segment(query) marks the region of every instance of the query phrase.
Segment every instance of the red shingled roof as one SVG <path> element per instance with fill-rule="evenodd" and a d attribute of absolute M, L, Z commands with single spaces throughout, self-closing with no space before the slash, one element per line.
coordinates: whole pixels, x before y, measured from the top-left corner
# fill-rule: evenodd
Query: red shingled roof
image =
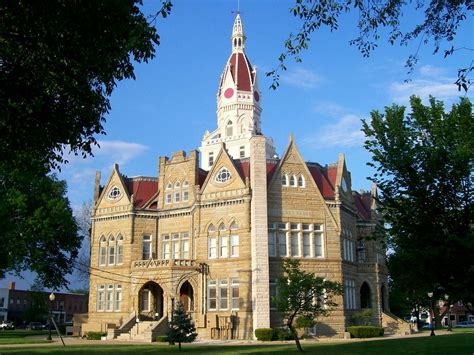
<path fill-rule="evenodd" d="M 208 172 L 200 168 L 199 167 L 198 176 L 198 185 L 202 188 L 203 185 L 206 179 Z"/>
<path fill-rule="evenodd" d="M 129 193 L 134 196 L 134 204 L 135 208 L 141 208 L 155 195 L 158 190 L 158 179 L 151 177 L 140 177 L 128 178 L 124 177 L 124 180 L 127 182 L 128 186 Z"/>
<path fill-rule="evenodd" d="M 267 179 L 267 184 L 270 182 L 275 172 L 278 165 L 278 161 L 277 160 L 273 160 L 271 161 L 267 161 L 266 167 Z"/>
<path fill-rule="evenodd" d="M 249 160 L 247 159 L 243 160 L 234 160 L 234 164 L 239 173 L 244 181 L 245 181 L 246 177 L 250 179 L 250 171 Z"/>
<path fill-rule="evenodd" d="M 370 211 L 371 202 L 372 198 L 370 193 L 366 193 L 362 194 L 362 195 L 356 192 L 353 192 L 354 201 L 355 205 L 358 215 L 359 218 L 363 220 L 368 221 L 371 219 L 371 209 Z"/>
<path fill-rule="evenodd" d="M 233 53 L 229 60 L 230 66 L 230 70 L 232 77 L 233 81 L 237 84 L 237 89 L 245 91 L 251 91 L 251 85 L 254 80 L 254 74 L 252 71 L 252 67 L 247 57 L 244 53 Z"/>
<path fill-rule="evenodd" d="M 314 164 L 306 164 L 309 170 L 321 193 L 325 199 L 335 199 L 334 184 L 330 181 L 332 176 L 333 177 L 335 181 L 335 174 L 334 177 L 332 175 L 332 171 L 329 169 L 326 173 L 326 169 L 318 165 Z M 327 174 L 331 172 L 331 175 Z"/>

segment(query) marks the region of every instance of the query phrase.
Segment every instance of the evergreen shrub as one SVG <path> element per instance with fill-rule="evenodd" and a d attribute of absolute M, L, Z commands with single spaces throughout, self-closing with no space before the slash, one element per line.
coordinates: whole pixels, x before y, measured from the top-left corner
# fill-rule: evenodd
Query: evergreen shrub
<path fill-rule="evenodd" d="M 384 329 L 380 327 L 370 326 L 353 326 L 347 328 L 347 332 L 349 332 L 353 338 L 363 338 L 378 337 L 383 336 L 384 332 Z"/>

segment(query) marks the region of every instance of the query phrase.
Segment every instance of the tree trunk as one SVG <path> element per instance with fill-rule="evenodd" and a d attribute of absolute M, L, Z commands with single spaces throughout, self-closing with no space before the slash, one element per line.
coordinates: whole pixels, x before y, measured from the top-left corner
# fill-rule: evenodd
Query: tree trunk
<path fill-rule="evenodd" d="M 297 333 L 295 329 L 292 325 L 293 324 L 287 324 L 293 337 L 294 337 L 297 348 L 299 352 L 303 352 L 303 350 L 301 346 L 300 341 L 299 341 Z"/>
<path fill-rule="evenodd" d="M 181 342 L 177 343 L 179 344 L 179 351 L 181 351 Z"/>

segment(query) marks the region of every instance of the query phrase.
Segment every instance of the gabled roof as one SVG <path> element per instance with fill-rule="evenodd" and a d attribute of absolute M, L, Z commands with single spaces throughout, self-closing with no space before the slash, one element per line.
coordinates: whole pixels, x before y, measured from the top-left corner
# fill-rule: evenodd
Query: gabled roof
<path fill-rule="evenodd" d="M 158 178 L 154 177 L 147 177 L 141 176 L 128 178 L 128 177 L 123 176 L 123 179 L 128 189 L 129 194 L 134 196 L 134 208 L 141 208 L 157 193 L 158 189 Z"/>
<path fill-rule="evenodd" d="M 234 160 L 234 164 L 237 170 L 241 176 L 243 181 L 247 178 L 251 179 L 250 178 L 250 169 L 249 158 L 244 158 L 246 159 Z"/>
<path fill-rule="evenodd" d="M 317 163 L 307 162 L 306 164 L 313 178 L 322 194 L 325 199 L 335 199 L 335 191 L 334 184 L 336 175 L 337 167 L 323 167 Z"/>
<path fill-rule="evenodd" d="M 366 221 L 370 221 L 371 219 L 371 209 L 372 197 L 370 192 L 365 192 L 361 194 L 357 192 L 353 191 L 352 195 L 353 195 L 355 205 L 359 219 Z"/>

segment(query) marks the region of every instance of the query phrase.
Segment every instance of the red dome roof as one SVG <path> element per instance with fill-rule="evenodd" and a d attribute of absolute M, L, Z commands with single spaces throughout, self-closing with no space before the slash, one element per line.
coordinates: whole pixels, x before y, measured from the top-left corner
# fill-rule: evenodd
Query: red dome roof
<path fill-rule="evenodd" d="M 219 88 L 219 96 L 221 93 L 223 88 L 222 86 L 226 79 L 228 75 L 231 75 L 232 81 L 237 86 L 237 90 L 244 91 L 252 91 L 252 87 L 255 82 L 255 73 L 252 69 L 250 62 L 245 53 L 241 52 L 232 53 L 228 61 L 223 74 L 221 80 Z"/>

